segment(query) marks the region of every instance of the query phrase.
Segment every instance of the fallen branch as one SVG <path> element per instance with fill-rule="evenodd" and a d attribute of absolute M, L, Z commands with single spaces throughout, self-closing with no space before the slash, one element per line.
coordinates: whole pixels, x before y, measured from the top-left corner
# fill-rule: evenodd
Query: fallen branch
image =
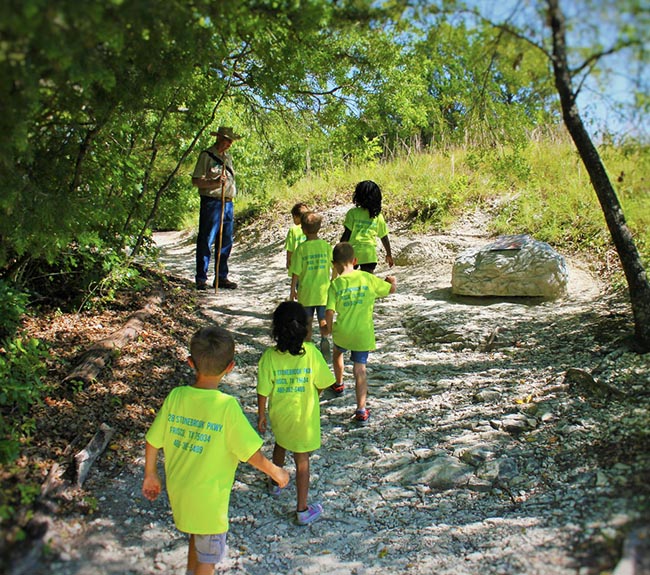
<path fill-rule="evenodd" d="M 64 485 L 64 482 L 61 478 L 65 470 L 59 464 L 55 462 L 52 466 L 45 481 L 41 487 L 41 498 L 45 499 L 53 492 L 55 492 Z"/>
<path fill-rule="evenodd" d="M 81 488 L 93 464 L 97 458 L 105 449 L 115 432 L 115 429 L 102 422 L 99 429 L 85 448 L 75 455 L 77 475 L 77 486 Z"/>
<path fill-rule="evenodd" d="M 141 331 L 145 322 L 157 306 L 161 304 L 164 298 L 161 292 L 150 297 L 146 305 L 128 318 L 124 326 L 107 337 L 93 344 L 83 355 L 78 365 L 63 379 L 64 383 L 75 381 L 86 383 L 94 381 L 102 370 L 106 366 L 114 352 L 136 338 Z"/>

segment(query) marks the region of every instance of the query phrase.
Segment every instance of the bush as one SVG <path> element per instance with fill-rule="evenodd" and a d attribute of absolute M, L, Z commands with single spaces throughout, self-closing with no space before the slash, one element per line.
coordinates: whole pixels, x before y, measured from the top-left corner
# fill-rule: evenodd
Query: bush
<path fill-rule="evenodd" d="M 34 427 L 34 422 L 28 415 L 31 406 L 40 400 L 44 387 L 41 379 L 45 373 L 45 352 L 41 343 L 35 339 L 24 339 L 16 334 L 22 317 L 26 311 L 28 296 L 10 284 L 0 280 L 0 464 L 6 464 L 18 457 L 20 441 L 28 437 Z"/>
<path fill-rule="evenodd" d="M 10 341 L 5 342 L 0 350 L 0 463 L 5 464 L 11 462 L 18 457 L 20 442 L 29 437 L 35 426 L 34 420 L 28 416 L 31 405 L 40 401 L 45 386 L 41 379 L 45 374 L 45 358 L 46 354 L 41 343 L 35 339 L 26 339 L 16 338 Z"/>
<path fill-rule="evenodd" d="M 0 341 L 4 340 L 14 335 L 19 324 L 21 316 L 25 313 L 28 299 L 27 294 L 23 293 L 7 282 L 0 280 Z"/>

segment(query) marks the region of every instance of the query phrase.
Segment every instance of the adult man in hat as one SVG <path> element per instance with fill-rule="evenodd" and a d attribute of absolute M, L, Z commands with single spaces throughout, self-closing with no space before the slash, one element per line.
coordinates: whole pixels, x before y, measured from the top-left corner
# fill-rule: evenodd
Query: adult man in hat
<path fill-rule="evenodd" d="M 232 128 L 222 126 L 215 132 L 210 133 L 217 138 L 210 148 L 201 152 L 192 175 L 192 184 L 197 187 L 200 195 L 200 204 L 199 227 L 196 248 L 196 289 L 201 290 L 207 289 L 207 281 L 211 255 L 211 248 L 221 230 L 221 248 L 218 272 L 218 288 L 235 289 L 238 284 L 228 279 L 228 262 L 233 242 L 234 216 L 233 199 L 236 195 L 235 176 L 231 156 L 227 152 L 234 141 L 242 137 L 234 133 Z"/>

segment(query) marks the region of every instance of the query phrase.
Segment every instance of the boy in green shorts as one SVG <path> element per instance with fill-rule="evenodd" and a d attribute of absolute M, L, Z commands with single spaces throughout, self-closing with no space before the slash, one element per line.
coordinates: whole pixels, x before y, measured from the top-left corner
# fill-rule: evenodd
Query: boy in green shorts
<path fill-rule="evenodd" d="M 160 449 L 164 449 L 166 484 L 175 523 L 178 529 L 190 535 L 186 574 L 191 575 L 213 575 L 215 565 L 225 557 L 230 493 L 239 461 L 246 461 L 269 476 L 283 488 L 289 481 L 288 473 L 268 460 L 260 451 L 263 441 L 248 421 L 236 399 L 217 389 L 222 378 L 234 368 L 234 340 L 228 331 L 216 326 L 201 328 L 191 339 L 189 364 L 195 369 L 195 381 L 193 385 L 177 387 L 170 392 L 146 435 L 145 470 L 142 491 L 144 496 L 153 502 L 160 494 L 162 486 L 157 469 L 157 457 Z"/>
<path fill-rule="evenodd" d="M 376 344 L 374 331 L 373 314 L 375 299 L 383 297 L 396 292 L 396 278 L 390 275 L 383 280 L 367 272 L 353 269 L 357 262 L 352 245 L 347 242 L 341 242 L 333 248 L 333 264 L 338 277 L 331 282 L 328 293 L 326 315 L 327 332 L 332 334 L 334 344 L 333 359 L 333 366 L 336 382 L 331 388 L 336 395 L 343 394 L 344 353 L 350 349 L 353 363 L 353 372 L 355 380 L 356 408 L 354 419 L 360 425 L 367 424 L 371 412 L 366 408 L 367 390 L 367 379 L 366 366 L 369 352 L 375 349 Z"/>
<path fill-rule="evenodd" d="M 290 301 L 296 300 L 305 307 L 308 319 L 308 330 L 306 341 L 312 341 L 312 324 L 314 313 L 316 313 L 321 337 L 320 345 L 321 351 L 327 359 L 330 353 L 325 317 L 325 306 L 332 273 L 332 246 L 326 241 L 318 238 L 318 234 L 322 221 L 322 216 L 313 212 L 309 212 L 302 215 L 301 222 L 302 230 L 306 237 L 306 241 L 299 245 L 293 255 L 290 270 L 292 278 Z"/>
<path fill-rule="evenodd" d="M 284 246 L 286 251 L 286 268 L 290 277 L 291 275 L 289 272 L 293 253 L 300 244 L 305 241 L 306 237 L 302 230 L 301 223 L 301 216 L 309 211 L 308 207 L 303 203 L 297 203 L 292 207 L 291 212 L 293 223 L 287 233 Z"/>

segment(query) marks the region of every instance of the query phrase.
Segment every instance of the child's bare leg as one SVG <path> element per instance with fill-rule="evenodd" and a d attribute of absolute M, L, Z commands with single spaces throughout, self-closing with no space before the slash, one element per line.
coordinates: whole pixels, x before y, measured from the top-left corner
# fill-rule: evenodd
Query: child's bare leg
<path fill-rule="evenodd" d="M 274 464 L 280 467 L 284 467 L 285 463 L 286 453 L 286 449 L 275 443 L 272 458 Z"/>
<path fill-rule="evenodd" d="M 195 545 L 194 539 L 194 535 L 190 535 L 189 542 L 188 550 L 187 571 L 193 573 L 194 573 L 198 562 Z"/>
<path fill-rule="evenodd" d="M 194 572 L 194 575 L 213 575 L 215 571 L 215 567 L 213 564 L 203 563 L 197 563 L 197 566 Z"/>
<path fill-rule="evenodd" d="M 190 539 L 189 543 L 188 552 L 187 571 L 192 573 L 195 575 L 213 575 L 215 568 L 213 564 L 203 563 L 199 563 L 195 545 L 194 535 L 190 535 Z"/>
<path fill-rule="evenodd" d="M 333 361 L 333 369 L 336 383 L 340 385 L 343 381 L 344 367 L 344 359 L 343 354 L 338 347 L 334 346 L 332 363 Z"/>
<path fill-rule="evenodd" d="M 365 364 L 355 362 L 353 368 L 353 372 L 355 380 L 355 390 L 357 405 L 357 410 L 365 409 L 367 396 L 367 373 Z"/>
<path fill-rule="evenodd" d="M 296 469 L 297 508 L 297 511 L 303 511 L 307 509 L 308 501 L 308 495 L 310 480 L 310 453 L 293 453 Z"/>
<path fill-rule="evenodd" d="M 319 320 L 319 327 L 321 338 L 326 337 L 327 337 L 327 323 L 325 319 L 321 320 Z"/>

